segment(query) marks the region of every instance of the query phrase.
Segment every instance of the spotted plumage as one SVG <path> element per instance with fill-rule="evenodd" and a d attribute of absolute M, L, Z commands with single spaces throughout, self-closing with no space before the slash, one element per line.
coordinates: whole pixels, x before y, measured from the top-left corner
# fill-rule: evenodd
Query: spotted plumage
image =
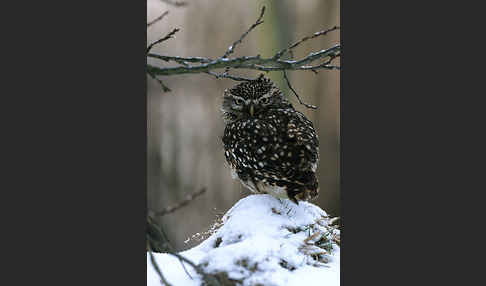
<path fill-rule="evenodd" d="M 300 200 L 311 200 L 318 196 L 318 183 L 315 172 L 318 164 L 318 139 L 312 123 L 301 113 L 295 110 L 289 101 L 287 101 L 281 91 L 268 79 L 261 76 L 256 80 L 241 83 L 224 92 L 222 111 L 225 124 L 223 139 L 226 160 L 231 169 L 234 178 L 238 179 L 254 193 L 267 193 L 280 198 L 288 198 L 296 203 Z"/>

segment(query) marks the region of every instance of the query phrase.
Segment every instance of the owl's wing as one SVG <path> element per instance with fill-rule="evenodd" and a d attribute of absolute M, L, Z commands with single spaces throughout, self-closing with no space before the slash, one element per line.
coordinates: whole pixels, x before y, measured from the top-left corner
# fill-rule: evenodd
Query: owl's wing
<path fill-rule="evenodd" d="M 306 118 L 302 113 L 295 111 L 289 118 L 286 128 L 287 128 L 287 141 L 292 149 L 297 153 L 296 157 L 292 158 L 294 163 L 294 167 L 298 167 L 302 171 L 312 170 L 314 172 L 317 167 L 317 163 L 319 158 L 319 143 L 317 135 L 311 121 Z"/>
<path fill-rule="evenodd" d="M 319 157 L 319 142 L 311 121 L 298 111 L 292 110 L 286 110 L 276 115 L 277 120 L 273 121 L 272 127 L 268 129 L 270 141 L 266 146 L 267 148 L 263 154 L 256 154 L 265 164 L 264 168 L 258 168 L 264 173 L 263 176 L 268 179 L 271 178 L 278 181 L 302 185 L 315 184 L 315 173 Z M 272 138 L 273 134 L 278 136 Z M 274 126 L 276 130 L 271 130 Z"/>

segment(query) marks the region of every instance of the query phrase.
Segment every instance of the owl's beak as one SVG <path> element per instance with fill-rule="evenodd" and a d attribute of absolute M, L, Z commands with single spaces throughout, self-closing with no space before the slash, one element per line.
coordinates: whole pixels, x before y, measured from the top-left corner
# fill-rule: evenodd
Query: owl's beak
<path fill-rule="evenodd" d="M 251 103 L 250 108 L 249 112 L 250 110 L 250 115 L 253 116 L 254 114 L 254 105 L 252 104 Z"/>

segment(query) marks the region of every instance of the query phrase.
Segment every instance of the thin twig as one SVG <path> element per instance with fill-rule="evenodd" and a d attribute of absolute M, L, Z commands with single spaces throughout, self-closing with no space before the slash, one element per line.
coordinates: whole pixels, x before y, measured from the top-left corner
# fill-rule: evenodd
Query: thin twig
<path fill-rule="evenodd" d="M 167 249 L 167 254 L 174 256 L 179 260 L 184 270 L 189 277 L 193 279 L 185 267 L 184 262 L 190 265 L 198 274 L 202 276 L 207 285 L 211 285 L 216 286 L 220 285 L 218 281 L 211 275 L 205 273 L 200 267 L 190 260 L 181 255 L 174 251 L 172 247 L 169 244 L 169 249 Z M 162 282 L 169 286 L 170 285 L 165 278 L 162 273 L 156 262 L 154 257 L 152 251 L 149 244 L 149 252 L 151 259 L 151 263 L 161 279 Z"/>
<path fill-rule="evenodd" d="M 240 77 L 235 76 L 228 74 L 230 73 L 225 72 L 221 74 L 217 74 L 217 73 L 211 71 L 207 71 L 206 73 L 214 76 L 218 79 L 223 78 L 228 78 L 237 81 L 251 81 L 255 80 L 255 79 Z"/>
<path fill-rule="evenodd" d="M 171 56 L 167 56 L 150 53 L 146 56 L 149 57 L 156 58 L 168 62 L 173 61 L 178 63 L 183 62 L 202 63 L 208 63 L 213 61 L 213 60 L 209 58 L 199 57 L 187 57 Z"/>
<path fill-rule="evenodd" d="M 260 19 L 262 19 L 264 15 L 265 11 L 265 6 L 263 6 L 259 17 L 255 23 L 236 41 L 231 45 L 222 57 L 222 58 L 226 58 L 235 51 L 234 50 L 234 49 L 237 44 L 241 43 L 243 39 L 247 36 L 247 34 L 257 26 L 264 22 Z"/>
<path fill-rule="evenodd" d="M 324 67 L 324 68 L 332 70 L 332 69 L 336 69 L 340 70 L 342 68 L 339 66 L 330 65 L 333 60 L 338 57 L 340 57 L 340 53 L 336 55 L 331 55 L 329 59 L 325 62 L 315 67 L 311 67 L 310 70 L 316 74 L 318 73 L 316 69 L 319 69 L 319 67 Z M 308 69 L 308 67 L 306 67 L 304 68 Z"/>
<path fill-rule="evenodd" d="M 305 37 L 286 48 L 278 52 L 274 57 L 276 59 L 278 59 L 282 57 L 285 53 L 285 52 L 289 52 L 290 53 L 292 49 L 296 47 L 301 44 L 301 43 L 314 38 L 318 37 L 322 35 L 325 35 L 330 32 L 341 28 L 337 26 L 335 26 L 329 29 L 320 31 L 315 33 L 311 36 L 309 36 Z"/>
<path fill-rule="evenodd" d="M 184 262 L 189 264 L 197 273 L 203 277 L 205 285 L 212 286 L 221 286 L 217 279 L 213 275 L 205 273 L 200 267 L 190 260 L 179 254 L 173 248 L 168 241 L 162 229 L 157 225 L 152 223 L 153 227 L 152 230 L 158 233 L 158 237 L 162 238 L 163 242 L 162 248 L 164 252 L 171 255 L 176 257 L 180 262 L 184 270 L 188 276 L 192 279 L 194 278 L 189 274 L 186 268 Z M 161 212 L 169 213 L 181 208 L 182 206 L 186 205 L 195 198 L 200 195 L 204 193 L 206 189 L 204 188 L 199 191 L 186 196 L 186 199 L 174 206 L 165 209 Z M 147 247 L 150 254 L 152 264 L 161 279 L 162 283 L 171 286 L 165 279 L 156 262 L 152 253 L 152 248 L 150 244 L 152 240 L 151 236 L 147 232 Z M 152 218 L 149 216 L 147 221 L 151 222 Z"/>
<path fill-rule="evenodd" d="M 173 35 L 181 29 L 175 28 L 168 34 L 164 37 L 154 42 L 147 47 L 146 53 L 148 54 L 152 48 L 154 46 L 158 44 L 171 38 L 172 38 Z"/>
<path fill-rule="evenodd" d="M 157 75 L 154 75 L 151 71 L 147 70 L 147 72 L 153 79 L 157 81 L 162 88 L 163 92 L 169 92 L 172 90 L 166 86 L 160 79 L 155 76 Z"/>
<path fill-rule="evenodd" d="M 160 241 L 155 241 L 156 237 L 152 238 L 149 233 L 147 236 L 148 243 L 147 247 L 152 251 L 153 251 L 152 247 L 150 243 L 151 242 L 160 246 L 160 249 L 155 251 L 161 252 L 165 252 L 170 253 L 175 251 L 171 244 L 169 242 L 162 228 L 153 222 L 151 223 L 152 227 L 152 231 L 154 231 L 157 233 L 157 237 Z M 185 272 L 192 280 L 192 276 L 191 276 L 183 263 L 183 261 L 179 259 L 179 261 Z M 149 221 L 153 220 L 149 216 Z M 162 243 L 161 245 L 159 244 Z"/>
<path fill-rule="evenodd" d="M 171 5 L 178 7 L 182 7 L 187 5 L 187 2 L 182 1 L 178 1 L 164 0 L 160 0 L 160 1 L 165 3 Z"/>
<path fill-rule="evenodd" d="M 303 102 L 300 98 L 296 91 L 295 91 L 291 85 L 289 80 L 286 74 L 286 72 L 287 71 L 283 70 L 283 74 L 284 78 L 285 79 L 287 84 L 291 90 L 297 98 L 300 104 L 304 105 L 305 107 L 313 109 L 317 109 L 317 107 L 313 105 L 308 104 Z"/>
<path fill-rule="evenodd" d="M 147 238 L 151 250 L 157 252 L 165 252 L 171 249 L 168 238 L 163 230 L 153 219 L 150 215 L 148 216 L 147 217 L 147 228 L 146 232 L 147 234 Z"/>
<path fill-rule="evenodd" d="M 159 21 L 166 16 L 169 12 L 168 10 L 166 11 L 161 15 L 153 20 L 151 22 L 147 23 L 147 28 Z"/>
<path fill-rule="evenodd" d="M 213 276 L 204 272 L 200 267 L 190 260 L 179 254 L 174 252 L 170 252 L 168 253 L 176 257 L 192 266 L 198 274 L 202 276 L 204 280 L 207 284 L 205 285 L 217 286 L 221 285 L 220 284 L 217 279 Z"/>
<path fill-rule="evenodd" d="M 162 283 L 168 286 L 172 286 L 165 278 L 162 273 L 157 263 L 156 262 L 151 249 L 148 250 L 150 256 L 151 262 L 155 270 L 158 274 L 160 278 Z"/>
<path fill-rule="evenodd" d="M 196 192 L 187 195 L 185 199 L 176 204 L 172 206 L 167 207 L 161 211 L 155 212 L 155 216 L 161 216 L 169 214 L 183 207 L 188 204 L 197 197 L 203 194 L 206 190 L 207 189 L 203 188 L 202 189 Z"/>

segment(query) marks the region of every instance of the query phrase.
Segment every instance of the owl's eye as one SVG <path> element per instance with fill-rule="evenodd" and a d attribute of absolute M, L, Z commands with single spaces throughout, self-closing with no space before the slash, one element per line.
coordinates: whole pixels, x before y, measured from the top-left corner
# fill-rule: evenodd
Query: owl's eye
<path fill-rule="evenodd" d="M 233 101 L 238 105 L 243 105 L 244 101 L 244 100 L 240 98 L 237 98 Z"/>
<path fill-rule="evenodd" d="M 270 97 L 263 97 L 265 98 L 261 98 L 260 101 L 259 99 L 260 103 L 264 104 L 268 104 L 270 99 L 268 98 Z"/>

